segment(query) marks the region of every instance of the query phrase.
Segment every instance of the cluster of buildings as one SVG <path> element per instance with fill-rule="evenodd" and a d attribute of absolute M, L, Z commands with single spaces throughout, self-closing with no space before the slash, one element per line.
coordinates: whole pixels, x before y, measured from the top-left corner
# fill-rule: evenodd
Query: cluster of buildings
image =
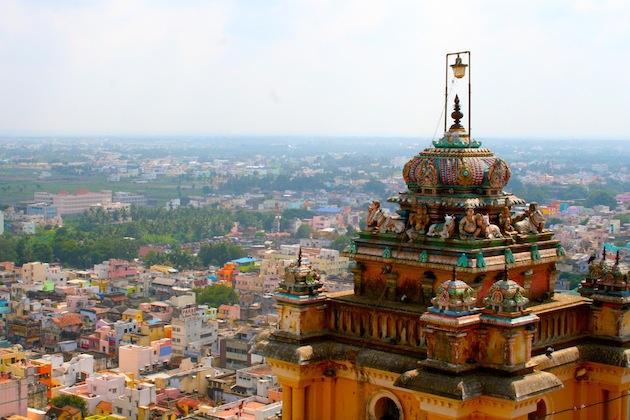
<path fill-rule="evenodd" d="M 10 262 L 0 263 L 0 393 L 0 417 L 43 419 L 51 418 L 126 419 L 225 418 L 262 419 L 274 418 L 282 411 L 281 394 L 276 378 L 261 356 L 252 351 L 256 335 L 276 322 L 274 315 L 262 316 L 259 311 L 248 316 L 250 303 L 241 311 L 239 305 L 226 305 L 216 308 L 197 303 L 194 289 L 202 277 L 208 285 L 212 280 L 208 272 L 181 272 L 165 266 L 144 267 L 137 263 L 121 260 L 108 260 L 88 270 L 65 269 L 58 265 L 36 262 L 16 266 Z M 85 404 L 84 412 L 71 405 L 58 406 L 53 403 L 63 396 L 79 397 Z"/>

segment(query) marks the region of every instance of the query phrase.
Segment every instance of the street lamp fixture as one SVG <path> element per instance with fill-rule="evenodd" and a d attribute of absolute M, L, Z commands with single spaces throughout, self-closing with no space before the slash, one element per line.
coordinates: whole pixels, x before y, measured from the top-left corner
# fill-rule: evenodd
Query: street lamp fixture
<path fill-rule="evenodd" d="M 460 79 L 464 77 L 466 72 L 467 64 L 463 64 L 462 60 L 458 54 L 454 64 L 450 66 L 453 70 L 453 74 L 456 78 Z"/>
<path fill-rule="evenodd" d="M 447 124 L 448 114 L 447 110 L 448 104 L 448 78 L 449 80 L 448 68 L 451 67 L 454 78 L 461 79 L 466 76 L 466 70 L 468 67 L 468 134 L 471 138 L 471 56 L 470 51 L 459 51 L 461 52 L 447 53 L 446 56 L 445 79 L 445 92 L 444 115 L 444 131 L 447 132 Z M 449 65 L 449 58 L 452 56 L 456 56 L 454 63 Z M 464 63 L 460 55 L 467 55 L 467 63 Z"/>

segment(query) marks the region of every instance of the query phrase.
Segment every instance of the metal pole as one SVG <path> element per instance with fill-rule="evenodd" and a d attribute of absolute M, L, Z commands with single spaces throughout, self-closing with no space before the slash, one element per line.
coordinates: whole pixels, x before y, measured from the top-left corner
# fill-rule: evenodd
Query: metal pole
<path fill-rule="evenodd" d="M 468 96 L 469 101 L 468 116 L 468 128 L 469 138 L 472 142 L 471 125 L 471 112 L 472 114 L 471 107 L 471 54 L 469 50 L 467 53 L 469 58 L 468 59 L 468 92 L 469 98 Z"/>
<path fill-rule="evenodd" d="M 450 54 L 448 53 L 446 54 L 445 75 L 445 90 L 444 111 L 444 133 L 446 133 L 447 121 L 447 113 L 448 91 L 448 58 Z"/>

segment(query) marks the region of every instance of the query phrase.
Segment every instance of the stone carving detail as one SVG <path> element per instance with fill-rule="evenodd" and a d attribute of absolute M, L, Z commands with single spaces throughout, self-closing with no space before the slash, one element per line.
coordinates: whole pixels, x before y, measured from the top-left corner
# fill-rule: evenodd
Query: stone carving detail
<path fill-rule="evenodd" d="M 425 205 L 422 205 L 410 213 L 409 218 L 409 222 L 410 228 L 406 230 L 406 234 L 410 241 L 412 241 L 421 235 L 424 235 L 430 223 L 430 218 L 427 209 Z"/>
<path fill-rule="evenodd" d="M 501 188 L 505 186 L 509 180 L 511 175 L 511 171 L 509 167 L 506 162 L 501 159 L 496 159 L 490 168 L 488 172 L 488 181 L 491 187 L 496 188 Z"/>
<path fill-rule="evenodd" d="M 504 278 L 494 283 L 490 288 L 487 295 L 484 299 L 484 303 L 488 309 L 498 312 L 504 313 L 521 312 L 530 300 L 525 297 L 525 289 L 513 281 L 508 279 L 506 271 Z"/>
<path fill-rule="evenodd" d="M 474 212 L 474 208 L 470 206 L 466 208 L 466 213 L 459 223 L 459 233 L 460 239 L 472 239 L 480 237 L 482 234 L 481 220 L 482 216 Z"/>
<path fill-rule="evenodd" d="M 499 227 L 502 233 L 506 235 L 509 235 L 516 232 L 512 224 L 512 218 L 510 209 L 508 206 L 504 206 L 501 210 L 501 212 L 499 215 Z"/>
<path fill-rule="evenodd" d="M 485 214 L 487 215 L 482 215 L 480 220 L 481 222 L 481 236 L 488 239 L 503 238 L 499 226 L 490 223 L 489 215 Z"/>
<path fill-rule="evenodd" d="M 529 208 L 525 212 L 514 219 L 517 222 L 513 225 L 520 234 L 543 233 L 545 223 L 545 219 L 539 208 L 537 203 L 530 203 Z"/>
<path fill-rule="evenodd" d="M 444 239 L 453 238 L 455 234 L 455 220 L 454 216 L 446 214 L 444 223 L 440 223 L 432 224 L 429 228 L 427 235 L 430 236 L 439 236 Z"/>
<path fill-rule="evenodd" d="M 455 275 L 453 275 L 453 280 L 449 280 L 442 283 L 438 289 L 437 294 L 431 301 L 433 307 L 441 311 L 445 311 L 457 313 L 461 313 L 470 312 L 474 307 L 476 300 L 474 290 L 469 285 L 462 281 L 455 279 Z"/>
<path fill-rule="evenodd" d="M 392 215 L 382 209 L 379 201 L 373 201 L 368 208 L 367 221 L 367 228 L 373 232 L 385 233 L 390 232 L 399 234 L 405 230 L 405 221 L 397 215 Z"/>
<path fill-rule="evenodd" d="M 438 177 L 437 170 L 432 160 L 423 160 L 416 170 L 416 178 L 419 185 L 427 187 L 432 187 L 437 185 L 438 181 Z"/>

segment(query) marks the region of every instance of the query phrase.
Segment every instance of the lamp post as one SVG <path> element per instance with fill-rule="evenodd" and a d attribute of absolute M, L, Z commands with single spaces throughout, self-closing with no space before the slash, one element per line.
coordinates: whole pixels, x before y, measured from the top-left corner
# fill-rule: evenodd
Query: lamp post
<path fill-rule="evenodd" d="M 446 55 L 445 78 L 445 92 L 444 115 L 444 132 L 447 132 L 447 124 L 448 114 L 447 110 L 448 104 L 448 87 L 449 57 L 456 56 L 454 63 L 450 65 L 453 72 L 454 77 L 460 79 L 465 77 L 467 67 L 468 69 L 468 133 L 470 138 L 472 138 L 471 133 L 471 56 L 470 51 L 459 51 L 461 52 L 447 53 Z M 467 55 L 467 63 L 464 63 L 459 55 Z"/>

